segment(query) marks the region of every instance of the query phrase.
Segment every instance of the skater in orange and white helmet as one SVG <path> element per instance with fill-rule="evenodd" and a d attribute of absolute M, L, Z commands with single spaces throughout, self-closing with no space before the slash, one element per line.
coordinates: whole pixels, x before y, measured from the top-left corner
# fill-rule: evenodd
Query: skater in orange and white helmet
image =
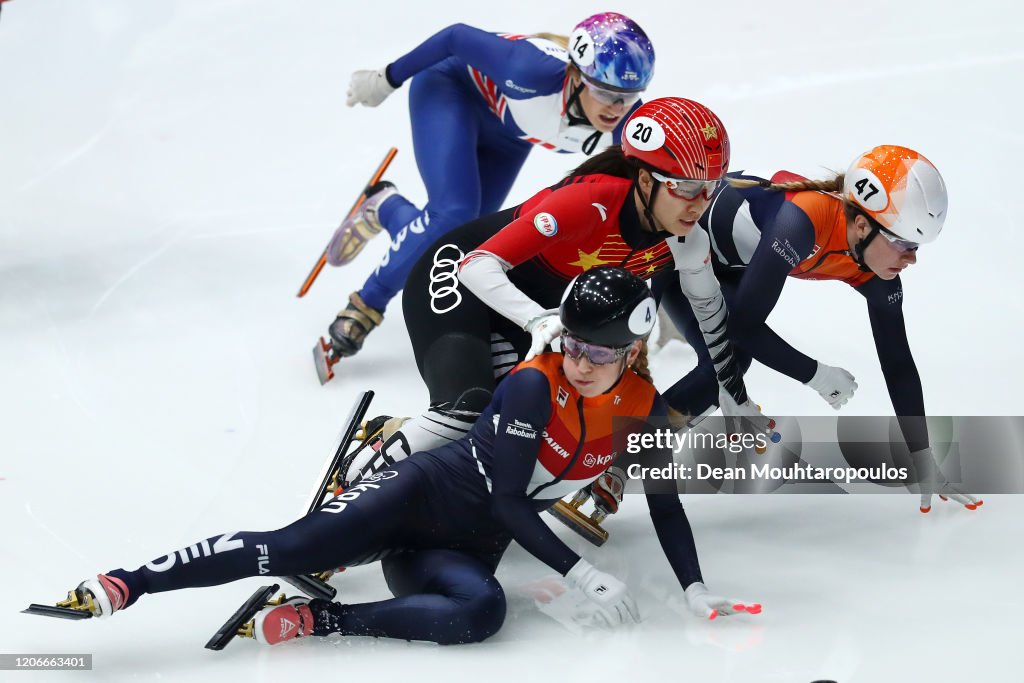
<path fill-rule="evenodd" d="M 929 511 L 933 485 L 972 510 L 982 503 L 954 489 L 937 475 L 929 443 L 921 381 L 909 345 L 904 322 L 901 272 L 917 262 L 919 247 L 937 239 L 946 220 L 948 200 L 946 186 L 936 166 L 923 155 L 905 147 L 882 144 L 857 157 L 845 173 L 828 180 L 812 180 L 781 170 L 769 180 L 735 174 L 718 193 L 700 221 L 711 239 L 710 255 L 729 308 L 729 329 L 744 366 L 753 358 L 813 388 L 837 411 L 852 397 L 858 385 L 849 371 L 820 362 L 787 343 L 765 322 L 776 304 L 788 277 L 846 282 L 865 298 L 875 345 L 892 402 L 920 478 L 930 483 L 922 486 L 921 511 Z M 698 351 L 700 365 L 665 393 L 670 405 L 700 415 L 716 404 L 719 390 L 710 356 L 702 343 L 698 322 L 685 299 L 670 291 L 663 300 L 674 320 Z"/>

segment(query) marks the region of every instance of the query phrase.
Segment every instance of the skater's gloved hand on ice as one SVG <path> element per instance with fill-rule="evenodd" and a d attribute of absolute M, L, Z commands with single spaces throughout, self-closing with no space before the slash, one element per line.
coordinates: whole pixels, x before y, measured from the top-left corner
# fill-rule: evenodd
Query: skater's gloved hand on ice
<path fill-rule="evenodd" d="M 930 512 L 933 493 L 937 493 L 942 500 L 952 500 L 973 511 L 983 504 L 983 500 L 976 498 L 950 483 L 938 467 L 931 447 L 911 453 L 912 461 L 921 492 L 920 511 L 924 513 Z"/>
<path fill-rule="evenodd" d="M 610 467 L 591 485 L 591 496 L 596 508 L 608 515 L 616 513 L 622 500 L 626 476 L 624 471 L 617 467 Z"/>
<path fill-rule="evenodd" d="M 375 108 L 397 89 L 388 82 L 385 69 L 374 70 L 362 70 L 354 72 L 351 78 L 347 94 L 346 105 L 352 108 L 356 103 Z"/>
<path fill-rule="evenodd" d="M 749 397 L 741 404 L 736 402 L 733 396 L 721 386 L 719 392 L 719 403 L 729 434 L 750 434 L 754 435 L 763 434 L 769 442 L 777 443 L 782 438 L 775 431 L 776 424 L 775 420 L 763 414 L 760 409 Z M 759 447 L 757 452 L 763 452 Z"/>
<path fill-rule="evenodd" d="M 818 363 L 816 373 L 806 385 L 817 391 L 835 410 L 839 410 L 853 395 L 858 386 L 853 375 L 844 369 Z"/>
<path fill-rule="evenodd" d="M 531 333 L 532 339 L 531 346 L 524 360 L 528 361 L 543 353 L 552 342 L 562 334 L 563 327 L 558 314 L 557 312 L 547 312 L 532 319 L 525 325 L 525 330 Z"/>
<path fill-rule="evenodd" d="M 640 618 L 636 602 L 629 593 L 626 585 L 611 575 L 597 569 L 584 559 L 580 559 L 565 576 L 570 583 L 581 591 L 597 609 L 599 614 L 608 625 L 613 626 L 620 624 L 639 622 Z"/>
<path fill-rule="evenodd" d="M 686 601 L 689 609 L 700 618 L 714 619 L 720 615 L 730 615 L 742 612 L 753 614 L 759 614 L 763 607 L 758 603 L 749 603 L 739 600 L 724 597 L 712 594 L 702 582 L 695 582 L 685 589 Z"/>

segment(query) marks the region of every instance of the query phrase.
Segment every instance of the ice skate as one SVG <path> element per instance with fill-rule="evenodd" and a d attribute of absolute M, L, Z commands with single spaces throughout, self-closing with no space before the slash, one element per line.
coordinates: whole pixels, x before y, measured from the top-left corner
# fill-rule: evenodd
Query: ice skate
<path fill-rule="evenodd" d="M 304 597 L 285 598 L 282 594 L 280 603 L 267 605 L 257 613 L 254 619 L 243 627 L 239 634 L 244 637 L 253 637 L 257 642 L 267 645 L 276 645 L 293 639 L 310 635 L 313 629 L 314 618 L 309 606 L 309 599 Z"/>
<path fill-rule="evenodd" d="M 343 266 L 354 260 L 363 249 L 368 241 L 381 232 L 384 228 L 379 219 L 379 207 L 388 199 L 397 194 L 397 190 L 391 182 L 381 181 L 369 188 L 366 193 L 366 199 L 351 215 L 344 220 L 333 236 L 327 248 L 327 262 L 333 266 Z"/>
<path fill-rule="evenodd" d="M 342 357 L 354 356 L 361 348 L 368 334 L 383 321 L 383 313 L 367 305 L 356 291 L 349 296 L 349 303 L 346 308 L 339 312 L 336 319 L 329 327 L 329 334 L 331 338 L 331 346 L 335 356 Z"/>
<path fill-rule="evenodd" d="M 122 580 L 115 577 L 102 574 L 82 582 L 76 589 L 69 591 L 67 599 L 59 602 L 54 606 L 35 604 L 29 606 L 23 613 L 71 619 L 84 619 L 94 617 L 107 617 L 124 608 L 129 600 L 128 588 Z"/>
<path fill-rule="evenodd" d="M 556 502 L 548 511 L 554 517 L 596 546 L 602 546 L 608 539 L 608 532 L 600 526 L 607 515 L 605 511 L 597 508 L 588 516 L 581 512 L 579 508 L 591 497 L 589 486 L 578 491 L 568 503 L 561 501 Z"/>

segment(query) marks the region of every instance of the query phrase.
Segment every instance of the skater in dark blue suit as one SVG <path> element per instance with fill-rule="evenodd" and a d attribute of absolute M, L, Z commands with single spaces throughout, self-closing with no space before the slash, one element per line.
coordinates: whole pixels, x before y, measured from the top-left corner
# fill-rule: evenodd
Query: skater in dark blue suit
<path fill-rule="evenodd" d="M 386 229 L 391 239 L 390 249 L 359 291 L 354 293 L 328 330 L 337 356 L 352 356 L 360 350 L 367 334 L 382 321 L 387 304 L 403 287 L 413 265 L 431 243 L 455 227 L 500 209 L 529 153 L 535 145 L 558 152 L 593 152 L 620 141 L 622 125 L 653 76 L 654 52 L 647 35 L 631 20 L 616 13 L 601 13 L 582 21 L 568 39 L 547 34 L 535 36 L 496 34 L 461 24 L 449 26 L 380 71 L 358 71 L 352 76 L 347 103 L 376 106 L 410 78 L 409 104 L 416 161 L 429 198 L 422 210 L 404 198 L 386 180 L 373 187 L 358 211 L 341 225 L 328 248 L 328 262 L 336 266 L 351 262 L 373 236 Z"/>
<path fill-rule="evenodd" d="M 646 426 L 637 419 L 629 429 L 611 419 L 616 416 L 665 416 L 666 406 L 645 371 L 644 340 L 653 326 L 655 303 L 643 281 L 622 268 L 596 268 L 576 278 L 562 305 L 563 353 L 547 353 L 520 365 L 498 388 L 491 403 L 466 437 L 434 450 L 420 452 L 353 485 L 310 514 L 275 532 L 231 532 L 207 538 L 131 571 L 117 568 L 83 582 L 75 591 L 80 603 L 96 616 L 106 616 L 134 604 L 143 594 L 219 584 L 260 574 L 291 576 L 380 560 L 394 598 L 374 603 L 348 604 L 298 598 L 262 610 L 255 619 L 254 637 L 272 645 L 301 636 L 330 634 L 379 636 L 449 643 L 478 642 L 500 630 L 505 616 L 505 596 L 493 573 L 510 542 L 514 540 L 582 592 L 598 617 L 611 625 L 639 620 L 639 611 L 625 583 L 590 564 L 561 541 L 539 516 L 542 510 L 601 476 L 623 448 L 618 440 Z M 703 583 L 693 536 L 672 482 L 643 482 L 653 524 L 661 546 L 693 612 L 705 618 L 742 611 L 757 613 L 761 608 L 711 594 Z M 667 449 L 639 454 L 645 466 L 665 467 L 673 457 Z"/>

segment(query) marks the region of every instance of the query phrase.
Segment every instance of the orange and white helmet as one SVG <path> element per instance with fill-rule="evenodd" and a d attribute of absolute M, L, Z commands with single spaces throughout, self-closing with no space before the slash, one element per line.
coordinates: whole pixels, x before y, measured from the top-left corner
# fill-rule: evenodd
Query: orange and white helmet
<path fill-rule="evenodd" d="M 927 243 L 936 239 L 941 231 L 947 214 L 948 202 L 946 186 L 938 170 L 926 157 L 908 148 L 892 145 L 883 145 L 875 147 L 857 158 L 848 169 L 844 181 L 843 196 L 862 209 L 886 230 L 902 240 L 918 244 Z"/>

